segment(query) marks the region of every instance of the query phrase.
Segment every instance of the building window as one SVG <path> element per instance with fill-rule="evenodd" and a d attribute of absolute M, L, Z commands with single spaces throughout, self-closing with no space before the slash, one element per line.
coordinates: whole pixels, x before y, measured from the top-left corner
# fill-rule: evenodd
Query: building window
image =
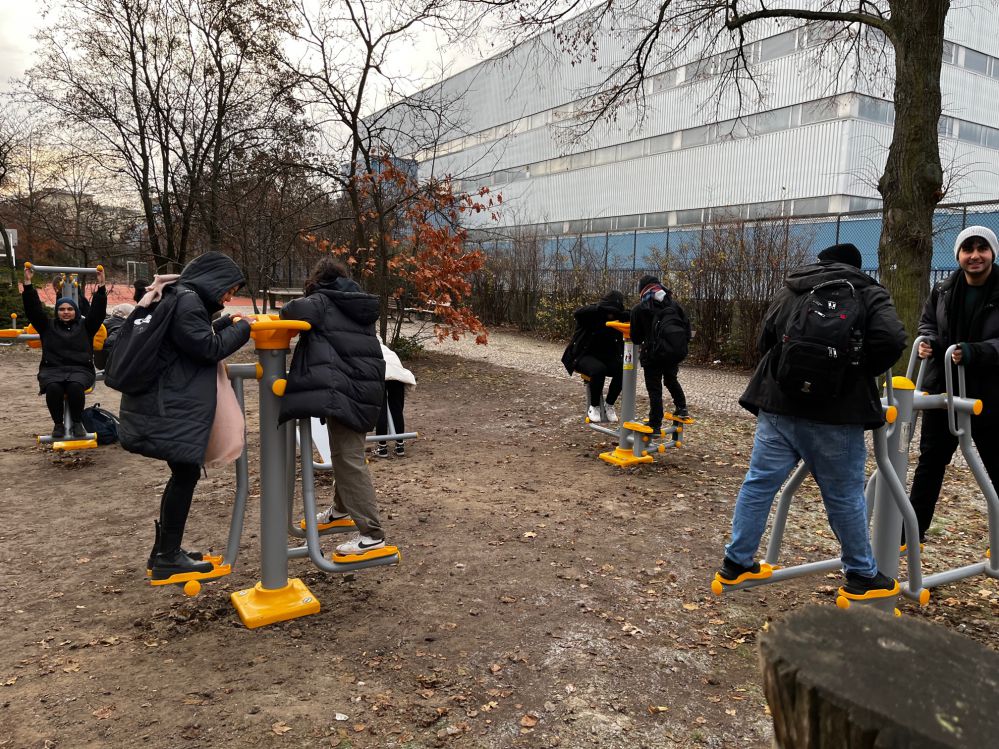
<path fill-rule="evenodd" d="M 793 200 L 793 216 L 807 215 L 826 214 L 829 212 L 829 199 L 827 195 L 822 197 L 797 199 Z"/>
<path fill-rule="evenodd" d="M 985 75 L 989 74 L 988 68 L 989 62 L 989 57 L 984 54 L 968 48 L 963 48 L 964 58 L 963 66 L 971 71 Z"/>
<path fill-rule="evenodd" d="M 709 142 L 711 126 L 707 125 L 681 131 L 681 147 L 686 148 L 705 144 Z"/>
<path fill-rule="evenodd" d="M 703 214 L 701 209 L 694 209 L 690 210 L 682 210 L 676 212 L 676 221 L 678 225 L 688 225 L 701 224 L 702 222 Z"/>
<path fill-rule="evenodd" d="M 804 125 L 836 119 L 838 114 L 837 98 L 833 97 L 810 102 L 803 103 L 800 108 L 800 124 Z"/>

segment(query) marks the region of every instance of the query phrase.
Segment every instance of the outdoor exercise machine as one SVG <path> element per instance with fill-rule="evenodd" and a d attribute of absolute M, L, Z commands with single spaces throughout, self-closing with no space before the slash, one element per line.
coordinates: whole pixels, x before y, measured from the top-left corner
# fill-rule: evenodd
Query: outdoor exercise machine
<path fill-rule="evenodd" d="M 70 297 L 78 306 L 80 295 L 80 277 L 87 275 L 95 275 L 104 268 L 100 265 L 93 268 L 62 266 L 40 266 L 27 262 L 23 266 L 41 274 L 57 274 L 58 286 L 56 290 L 57 297 Z M 19 342 L 26 342 L 29 347 L 38 349 L 42 346 L 40 336 L 30 324 L 21 330 L 17 329 L 17 314 L 11 314 L 11 328 L 0 330 L 0 342 L 9 345 Z M 53 450 L 65 452 L 98 447 L 96 433 L 90 432 L 85 438 L 53 441 L 51 435 L 37 435 L 37 444 L 51 445 Z M 93 338 L 93 351 L 101 351 L 107 336 L 106 328 L 102 325 Z M 66 435 L 70 435 L 72 422 L 68 410 L 64 408 L 64 426 Z M 94 388 L 90 388 L 85 393 L 90 394 Z"/>
<path fill-rule="evenodd" d="M 256 364 L 229 365 L 227 370 L 241 408 L 245 409 L 243 380 L 257 379 L 259 395 L 261 509 L 260 514 L 261 578 L 253 587 L 233 592 L 229 597 L 246 627 L 254 628 L 315 613 L 320 610 L 320 602 L 300 579 L 288 579 L 288 560 L 307 557 L 322 571 L 334 573 L 347 573 L 371 567 L 396 564 L 400 561 L 398 548 L 390 546 L 357 555 L 334 555 L 332 562 L 323 556 L 317 524 L 310 423 L 307 419 L 279 424 L 280 399 L 286 390 L 286 360 L 293 336 L 310 329 L 309 323 L 259 316 L 251 327 L 258 360 Z M 205 573 L 182 573 L 163 580 L 151 581 L 154 585 L 182 584 L 187 595 L 198 595 L 202 582 L 229 575 L 237 560 L 249 487 L 248 455 L 245 447 L 236 464 L 237 488 L 227 546 L 222 557 L 206 557 L 213 565 L 212 571 Z M 296 482 L 295 437 L 296 425 L 301 446 L 302 495 L 305 513 L 305 528 L 294 527 L 291 521 Z M 307 540 L 305 545 L 288 547 L 287 535 Z M 354 531 L 351 522 L 328 530 L 334 533 Z"/>
<path fill-rule="evenodd" d="M 990 549 L 999 547 L 999 499 L 971 439 L 971 417 L 982 412 L 982 401 L 966 397 L 964 368 L 952 363 L 953 345 L 945 353 L 945 393 L 931 395 L 920 390 L 927 361 L 921 361 L 915 383 L 911 380 L 920 343 L 928 338 L 916 338 L 905 377 L 887 375 L 882 406 L 887 423 L 872 433 L 876 466 L 864 489 L 873 550 L 879 571 L 893 578 L 898 577 L 900 553 L 907 557 L 908 581 L 900 581 L 898 595 L 854 595 L 840 588 L 836 605 L 847 609 L 854 603 L 866 603 L 901 614 L 895 606 L 899 593 L 925 606 L 929 601 L 931 588 L 980 574 L 999 579 L 999 559 L 991 558 Z M 984 561 L 922 577 L 920 543 L 899 544 L 903 527 L 907 539 L 919 539 L 918 522 L 906 489 L 910 447 L 919 413 L 931 409 L 947 409 L 948 428 L 958 439 L 959 447 L 981 490 L 987 505 L 989 544 Z M 841 559 L 835 558 L 781 568 L 779 558 L 789 509 L 795 493 L 809 473 L 807 465 L 801 464 L 785 485 L 778 500 L 767 549 L 760 571 L 734 584 L 723 583 L 717 573 L 710 586 L 715 594 L 765 585 L 814 573 L 832 572 L 841 568 Z M 953 371 L 956 365 L 958 371 L 957 394 L 954 387 Z"/>
<path fill-rule="evenodd" d="M 624 339 L 624 347 L 620 419 L 618 428 L 614 429 L 592 422 L 586 417 L 586 423 L 591 429 L 617 439 L 617 445 L 614 450 L 602 453 L 598 456 L 606 462 L 621 467 L 654 462 L 655 456 L 664 454 L 667 449 L 682 447 L 684 440 L 684 427 L 693 423 L 693 419 L 681 417 L 668 413 L 664 413 L 662 426 L 658 435 L 653 434 L 653 429 L 648 424 L 636 419 L 636 401 L 638 362 L 630 335 L 630 322 L 608 321 L 606 326 L 618 331 Z M 581 375 L 587 388 L 589 379 Z M 658 445 L 651 444 L 654 439 L 658 439 Z"/>

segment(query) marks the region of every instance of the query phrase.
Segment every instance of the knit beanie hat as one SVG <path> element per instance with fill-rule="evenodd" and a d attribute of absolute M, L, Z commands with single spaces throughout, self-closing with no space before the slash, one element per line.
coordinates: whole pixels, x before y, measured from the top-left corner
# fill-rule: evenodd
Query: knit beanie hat
<path fill-rule="evenodd" d="M 959 251 L 962 244 L 968 239 L 972 237 L 980 237 L 987 243 L 993 254 L 993 263 L 996 259 L 996 253 L 999 243 L 994 232 L 986 227 L 980 226 L 972 226 L 961 231 L 955 241 L 954 250 L 955 260 L 958 260 Z"/>
<path fill-rule="evenodd" d="M 72 306 L 76 314 L 77 319 L 80 315 L 80 310 L 78 305 L 72 298 L 66 297 L 62 297 L 57 300 L 55 307 L 56 311 L 58 312 L 59 307 L 64 304 L 68 304 Z"/>
<path fill-rule="evenodd" d="M 624 309 L 624 294 L 618 290 L 612 290 L 605 294 L 601 301 L 608 303 L 619 309 Z"/>
<path fill-rule="evenodd" d="M 825 262 L 830 263 L 834 262 L 847 264 L 860 269 L 862 266 L 862 257 L 858 248 L 853 243 L 845 243 L 831 246 L 820 252 L 817 257 L 820 262 Z"/>
<path fill-rule="evenodd" d="M 659 283 L 659 279 L 655 276 L 648 274 L 641 277 L 638 283 L 638 288 L 640 292 L 644 289 L 649 285 Z"/>

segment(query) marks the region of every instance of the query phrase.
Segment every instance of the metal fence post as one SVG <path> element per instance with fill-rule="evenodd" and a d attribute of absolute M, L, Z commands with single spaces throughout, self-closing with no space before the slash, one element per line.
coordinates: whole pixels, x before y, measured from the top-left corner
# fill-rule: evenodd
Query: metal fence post
<path fill-rule="evenodd" d="M 962 206 L 962 230 L 967 228 L 967 205 Z"/>
<path fill-rule="evenodd" d="M 633 253 L 632 272 L 634 273 L 636 269 L 637 255 L 637 229 L 633 231 Z"/>
<path fill-rule="evenodd" d="M 840 226 L 841 222 L 842 214 L 837 214 L 836 227 L 835 244 L 840 244 Z"/>

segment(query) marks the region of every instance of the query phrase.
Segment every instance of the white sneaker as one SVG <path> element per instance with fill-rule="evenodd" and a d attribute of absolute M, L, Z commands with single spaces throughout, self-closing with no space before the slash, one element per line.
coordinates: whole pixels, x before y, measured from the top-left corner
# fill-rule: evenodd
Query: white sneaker
<path fill-rule="evenodd" d="M 363 535 L 359 536 L 335 547 L 337 555 L 353 555 L 362 554 L 371 550 L 384 548 L 386 546 L 384 539 L 376 539 Z"/>
<path fill-rule="evenodd" d="M 316 514 L 316 520 L 319 525 L 326 525 L 349 517 L 348 513 L 338 513 L 332 505 L 326 509 Z"/>
<path fill-rule="evenodd" d="M 607 420 L 611 422 L 617 422 L 618 418 L 615 408 L 611 405 L 607 404 L 605 407 L 605 412 Z"/>
<path fill-rule="evenodd" d="M 601 410 L 598 406 L 589 406 L 587 412 L 587 417 L 590 423 L 599 423 L 603 421 Z"/>

